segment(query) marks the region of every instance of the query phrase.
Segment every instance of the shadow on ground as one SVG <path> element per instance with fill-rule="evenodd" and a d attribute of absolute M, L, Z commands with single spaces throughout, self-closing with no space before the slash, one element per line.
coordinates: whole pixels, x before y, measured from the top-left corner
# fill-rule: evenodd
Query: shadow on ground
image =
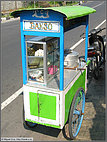
<path fill-rule="evenodd" d="M 88 113 L 87 118 L 90 123 L 92 119 L 92 125 L 89 129 L 90 137 L 91 140 L 105 140 L 105 111 L 106 107 L 105 98 L 105 67 L 103 67 L 103 71 L 99 73 L 101 74 L 99 79 L 98 80 L 92 79 L 91 78 L 91 83 L 89 80 L 88 86 L 88 90 L 86 96 L 86 103 L 89 104 L 87 103 L 92 103 L 91 107 L 92 107 Z M 93 108 L 92 106 L 93 104 Z M 88 111 L 87 109 L 86 111 Z"/>
<path fill-rule="evenodd" d="M 54 128 L 45 126 L 39 124 L 33 128 L 27 128 L 29 127 L 25 126 L 24 125 L 25 129 L 36 132 L 46 135 L 54 137 L 58 137 L 59 134 L 61 130 L 59 129 Z"/>

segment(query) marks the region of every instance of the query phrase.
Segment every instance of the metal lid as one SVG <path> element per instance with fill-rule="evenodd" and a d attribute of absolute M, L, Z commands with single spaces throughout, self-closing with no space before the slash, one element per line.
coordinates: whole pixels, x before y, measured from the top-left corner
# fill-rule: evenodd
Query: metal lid
<path fill-rule="evenodd" d="M 65 58 L 65 61 L 69 60 L 73 60 L 77 58 L 78 58 L 79 53 L 75 51 L 71 51 L 71 53 L 67 54 Z"/>

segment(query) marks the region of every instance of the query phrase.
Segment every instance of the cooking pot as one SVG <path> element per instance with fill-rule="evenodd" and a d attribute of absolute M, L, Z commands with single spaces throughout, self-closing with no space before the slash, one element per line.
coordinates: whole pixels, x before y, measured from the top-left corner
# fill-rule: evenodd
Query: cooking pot
<path fill-rule="evenodd" d="M 74 68 L 78 66 L 79 64 L 79 53 L 71 50 L 66 50 L 64 56 L 64 66 L 67 67 Z"/>

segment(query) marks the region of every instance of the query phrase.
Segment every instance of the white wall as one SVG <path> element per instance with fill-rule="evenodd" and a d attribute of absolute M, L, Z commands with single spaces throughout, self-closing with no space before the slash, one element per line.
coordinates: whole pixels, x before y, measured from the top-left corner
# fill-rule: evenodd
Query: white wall
<path fill-rule="evenodd" d="M 1 11 L 6 11 L 14 9 L 21 8 L 23 4 L 22 1 L 1 1 Z"/>

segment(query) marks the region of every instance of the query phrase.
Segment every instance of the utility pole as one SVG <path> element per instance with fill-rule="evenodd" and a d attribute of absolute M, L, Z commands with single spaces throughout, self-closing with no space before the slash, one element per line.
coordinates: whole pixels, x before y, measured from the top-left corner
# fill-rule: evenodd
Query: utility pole
<path fill-rule="evenodd" d="M 15 1 L 15 9 L 17 9 L 17 1 Z"/>
<path fill-rule="evenodd" d="M 35 7 L 35 0 L 34 2 L 34 9 Z"/>
<path fill-rule="evenodd" d="M 55 6 L 55 0 L 54 2 L 54 8 Z"/>
<path fill-rule="evenodd" d="M 66 6 L 66 1 L 64 1 L 64 5 Z"/>

